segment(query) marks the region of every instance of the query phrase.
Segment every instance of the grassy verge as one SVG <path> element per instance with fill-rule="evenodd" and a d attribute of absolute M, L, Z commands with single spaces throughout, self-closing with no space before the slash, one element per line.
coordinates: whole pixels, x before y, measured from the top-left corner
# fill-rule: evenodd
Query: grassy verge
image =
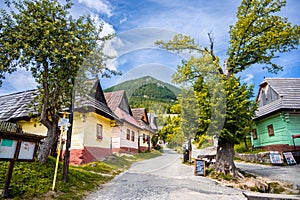
<path fill-rule="evenodd" d="M 56 184 L 55 191 L 51 191 L 53 180 L 56 159 L 49 157 L 47 164 L 43 164 L 38 162 L 16 162 L 14 168 L 9 191 L 11 198 L 16 199 L 56 199 L 61 200 L 68 199 L 77 200 L 82 199 L 87 194 L 95 190 L 105 183 L 111 180 L 118 174 L 128 169 L 131 165 L 133 163 L 141 160 L 148 159 L 161 155 L 161 153 L 157 151 L 153 151 L 149 153 L 143 153 L 127 156 L 126 155 L 120 156 L 113 155 L 103 162 L 95 162 L 79 166 L 70 166 L 68 178 L 69 178 L 68 184 L 62 181 L 62 172 L 63 164 L 59 162 L 58 174 Z M 0 187 L 3 187 L 9 162 L 0 161 Z"/>

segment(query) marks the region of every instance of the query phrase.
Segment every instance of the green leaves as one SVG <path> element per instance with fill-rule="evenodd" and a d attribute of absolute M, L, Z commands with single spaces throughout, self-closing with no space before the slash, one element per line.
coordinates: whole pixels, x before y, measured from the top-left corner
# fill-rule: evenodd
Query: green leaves
<path fill-rule="evenodd" d="M 271 60 L 277 56 L 277 53 L 281 53 L 288 52 L 294 49 L 296 49 L 299 44 L 300 36 L 300 27 L 297 25 L 291 25 L 287 18 L 276 16 L 275 13 L 279 12 L 286 4 L 286 0 L 243 0 L 238 9 L 237 16 L 237 21 L 235 25 L 230 27 L 230 45 L 227 53 L 229 57 L 229 70 L 235 73 L 239 72 L 254 64 L 266 64 L 265 68 L 267 68 L 269 72 L 273 72 L 275 73 L 282 69 L 282 66 L 279 66 Z"/>

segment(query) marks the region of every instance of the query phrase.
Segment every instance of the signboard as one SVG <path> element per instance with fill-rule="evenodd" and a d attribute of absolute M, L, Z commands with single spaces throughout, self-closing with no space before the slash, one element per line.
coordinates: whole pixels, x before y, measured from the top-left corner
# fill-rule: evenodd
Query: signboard
<path fill-rule="evenodd" d="M 64 127 L 68 127 L 69 125 L 69 119 L 67 118 L 60 118 L 58 124 L 59 127 L 64 126 Z"/>
<path fill-rule="evenodd" d="M 194 166 L 194 174 L 197 175 L 201 175 L 205 176 L 205 168 L 206 168 L 205 164 L 205 160 L 197 159 L 195 159 Z"/>
<path fill-rule="evenodd" d="M 35 142 L 22 141 L 21 143 L 20 150 L 18 157 L 18 160 L 32 160 L 34 157 L 34 155 L 36 144 Z"/>
<path fill-rule="evenodd" d="M 284 152 L 283 154 L 286 160 L 288 165 L 296 165 L 297 164 L 294 158 L 292 153 L 290 152 Z"/>
<path fill-rule="evenodd" d="M 15 154 L 16 149 L 18 141 L 16 140 L 6 139 L 2 138 L 0 144 L 0 158 L 7 159 L 13 159 Z"/>
<path fill-rule="evenodd" d="M 283 162 L 281 158 L 281 156 L 278 151 L 270 151 L 270 159 L 272 164 L 282 164 Z"/>

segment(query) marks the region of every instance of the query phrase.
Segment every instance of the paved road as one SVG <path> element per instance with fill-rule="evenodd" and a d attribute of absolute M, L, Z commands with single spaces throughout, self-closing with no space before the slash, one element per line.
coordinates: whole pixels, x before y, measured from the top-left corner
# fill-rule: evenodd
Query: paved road
<path fill-rule="evenodd" d="M 194 200 L 203 199 L 208 200 L 212 199 L 241 200 L 246 199 L 243 195 L 241 190 L 226 187 L 219 185 L 215 182 L 207 178 L 200 176 L 194 176 L 193 171 L 193 167 L 184 165 L 181 162 L 180 158 L 181 156 L 171 150 L 166 149 L 162 156 L 136 163 L 126 172 L 119 175 L 109 183 L 103 186 L 103 188 L 92 194 L 87 197 L 86 200 L 136 200 L 140 199 L 147 200 L 153 200 L 157 199 L 162 200 L 168 199 L 169 200 L 175 200 L 179 199 L 190 200 L 188 199 Z"/>
<path fill-rule="evenodd" d="M 260 176 L 268 178 L 273 180 L 277 180 L 292 183 L 297 185 L 300 186 L 300 165 L 288 166 L 271 166 L 256 164 L 247 163 L 239 162 L 235 162 L 236 166 L 242 170 Z"/>

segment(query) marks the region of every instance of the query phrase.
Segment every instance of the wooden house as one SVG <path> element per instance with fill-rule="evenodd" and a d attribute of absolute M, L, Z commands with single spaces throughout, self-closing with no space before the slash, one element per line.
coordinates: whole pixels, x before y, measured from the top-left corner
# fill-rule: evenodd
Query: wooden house
<path fill-rule="evenodd" d="M 112 154 L 111 137 L 112 129 L 119 121 L 118 117 L 111 111 L 107 104 L 99 81 L 93 82 L 93 89 L 91 93 L 84 98 L 76 98 L 73 124 L 71 148 L 70 149 L 70 162 L 73 164 L 81 164 L 103 159 L 107 156 Z M 22 92 L 1 96 L 0 97 L 0 120 L 9 121 L 22 125 L 24 131 L 40 135 L 46 135 L 47 131 L 45 126 L 38 122 L 38 117 L 32 107 L 28 106 L 37 93 L 36 89 L 29 91 Z M 32 116 L 28 114 L 32 112 Z"/>
<path fill-rule="evenodd" d="M 140 132 L 139 139 L 139 143 L 138 148 L 139 146 L 139 152 L 144 152 L 148 150 L 148 149 L 151 150 L 152 148 L 151 140 L 152 136 L 156 133 L 157 130 L 152 129 L 150 123 L 147 112 L 145 108 L 136 108 L 131 110 L 135 119 L 140 125 L 142 128 L 142 130 Z"/>
<path fill-rule="evenodd" d="M 267 150 L 277 151 L 281 152 L 288 151 L 300 151 L 300 137 L 300 126 L 300 79 L 296 78 L 265 78 L 260 85 L 260 86 L 256 101 L 258 102 L 258 110 L 256 111 L 256 115 L 254 119 L 255 123 L 255 129 L 252 130 L 252 135 L 251 139 L 254 148 L 261 148 Z"/>
<path fill-rule="evenodd" d="M 128 100 L 125 90 L 119 90 L 121 91 L 108 92 L 104 94 L 109 107 L 117 116 L 121 121 L 121 123 L 114 127 L 112 133 L 112 148 L 114 153 L 138 153 L 138 141 L 140 133 L 143 129 L 138 122 L 134 119 Z"/>

